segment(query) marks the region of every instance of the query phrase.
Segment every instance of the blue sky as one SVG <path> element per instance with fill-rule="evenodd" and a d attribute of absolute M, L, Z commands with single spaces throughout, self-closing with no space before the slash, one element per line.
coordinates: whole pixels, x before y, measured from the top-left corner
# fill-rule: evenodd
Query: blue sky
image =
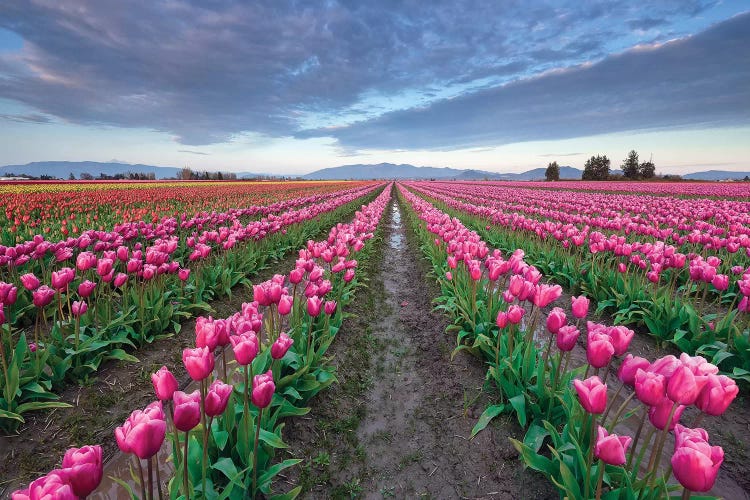
<path fill-rule="evenodd" d="M 301 173 L 338 164 L 393 162 L 510 172 L 543 166 L 550 161 L 580 167 L 590 155 L 605 153 L 618 165 L 631 148 L 653 158 L 659 172 L 676 173 L 707 169 L 750 170 L 750 10 L 747 1 L 662 0 L 657 2 L 587 1 L 327 1 L 323 2 L 235 1 L 5 0 L 0 7 L 0 165 L 46 160 L 116 161 L 253 172 Z"/>

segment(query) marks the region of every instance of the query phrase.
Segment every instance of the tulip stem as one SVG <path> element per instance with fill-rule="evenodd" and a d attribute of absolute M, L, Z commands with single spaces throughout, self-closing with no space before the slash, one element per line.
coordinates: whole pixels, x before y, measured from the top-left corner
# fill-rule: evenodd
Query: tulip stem
<path fill-rule="evenodd" d="M 148 485 L 148 495 L 151 500 L 154 498 L 153 491 L 153 461 L 151 456 L 147 460 Z"/>
<path fill-rule="evenodd" d="M 203 429 L 203 439 L 202 462 L 202 493 L 205 498 L 206 492 L 207 458 L 207 445 L 208 429 L 206 419 L 205 406 L 206 392 L 206 380 L 204 379 L 200 381 L 201 399 L 201 422 Z"/>
<path fill-rule="evenodd" d="M 685 488 L 683 490 L 682 496 L 682 500 L 689 500 L 690 496 L 691 496 L 691 492 L 689 489 Z"/>
<path fill-rule="evenodd" d="M 639 426 L 635 435 L 631 449 L 631 453 L 625 468 L 628 469 L 630 468 L 637 446 L 645 421 L 646 417 L 648 413 L 648 407 L 643 407 L 642 417 Z"/>
<path fill-rule="evenodd" d="M 595 444 L 596 426 L 596 417 L 594 414 L 590 414 L 591 429 L 590 434 L 590 440 L 587 457 L 587 466 L 585 480 L 585 489 L 584 498 L 589 498 L 590 487 L 591 473 L 592 464 L 593 458 L 593 452 Z"/>
<path fill-rule="evenodd" d="M 671 410 L 665 426 L 658 441 L 658 445 L 655 444 L 649 462 L 648 469 L 652 474 L 649 482 L 649 486 L 652 486 L 660 461 L 665 441 L 674 415 L 680 403 L 674 403 Z"/>
<path fill-rule="evenodd" d="M 141 491 L 141 498 L 146 499 L 145 481 L 144 480 L 143 470 L 140 458 L 136 455 L 134 455 L 135 460 L 137 464 L 139 476 L 139 480 Z"/>
<path fill-rule="evenodd" d="M 628 403 L 632 400 L 635 395 L 635 392 L 633 392 L 625 399 L 618 409 L 611 423 L 610 422 L 610 427 L 609 432 L 613 431 L 623 413 L 627 408 Z"/>
<path fill-rule="evenodd" d="M 261 423 L 261 420 L 263 412 L 263 408 L 259 408 L 258 418 L 256 424 L 254 444 L 253 459 L 253 475 L 252 498 L 254 499 L 256 495 L 257 481 L 258 446 Z"/>
<path fill-rule="evenodd" d="M 596 492 L 596 500 L 601 500 L 603 481 L 603 477 L 605 469 L 605 465 L 602 459 L 599 460 L 598 469 L 597 487 Z"/>
<path fill-rule="evenodd" d="M 190 492 L 188 482 L 188 451 L 189 435 L 189 431 L 185 431 L 184 454 L 182 467 L 183 471 L 183 480 L 184 492 L 187 500 L 189 500 L 190 496 Z"/>

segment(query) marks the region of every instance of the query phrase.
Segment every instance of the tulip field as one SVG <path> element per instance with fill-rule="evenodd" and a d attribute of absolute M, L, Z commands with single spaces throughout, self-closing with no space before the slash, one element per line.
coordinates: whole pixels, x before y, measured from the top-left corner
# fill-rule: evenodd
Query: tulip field
<path fill-rule="evenodd" d="M 348 319 L 357 303 L 383 292 L 406 310 L 417 300 L 378 287 L 383 252 L 395 251 L 387 242 L 394 212 L 402 215 L 409 245 L 398 250 L 429 271 L 416 286 L 448 325 L 429 333 L 436 339 L 448 338 L 452 347 L 443 354 L 417 349 L 414 359 L 423 364 L 473 363 L 483 375 L 474 380 L 484 396 L 477 416 L 470 416 L 466 396 L 448 409 L 457 420 L 470 421 L 462 450 L 480 446 L 480 437 L 507 428 L 510 458 L 530 480 L 546 480 L 552 498 L 640 499 L 671 498 L 747 498 L 750 485 L 750 247 L 750 191 L 746 184 L 583 182 L 540 183 L 424 181 L 218 182 L 0 183 L 3 206 L 0 215 L 0 458 L 0 496 L 16 499 L 66 498 L 217 499 L 314 497 L 413 496 L 397 479 L 369 492 L 372 477 L 348 478 L 344 491 L 322 478 L 314 491 L 295 471 L 328 465 L 327 451 L 311 458 L 291 455 L 286 426 L 309 416 L 324 394 L 337 394 L 341 336 L 364 335 Z M 134 381 L 146 370 L 149 405 L 127 408 L 129 416 L 105 432 L 110 442 L 85 442 L 60 428 L 52 437 L 67 449 L 40 470 L 21 443 L 45 434 L 55 414 L 84 419 L 72 394 L 108 380 L 115 366 L 131 370 Z M 448 490 L 434 482 L 460 483 L 449 496 L 496 498 L 497 491 L 482 490 L 482 474 L 468 482 L 432 465 L 429 453 L 446 453 L 411 435 L 421 452 L 402 458 L 393 472 L 423 473 L 419 495 L 443 498 Z M 373 370 L 355 398 L 392 397 L 374 389 L 381 375 Z M 499 472 L 507 463 L 484 463 L 497 484 L 519 485 Z M 159 345 L 168 354 L 152 369 L 140 361 Z M 187 331 L 196 333 L 185 349 L 176 344 Z M 520 488 L 505 497 L 526 498 Z M 261 270 L 270 270 L 267 280 L 257 279 Z M 398 310 L 378 312 L 397 319 Z M 376 399 L 367 412 L 379 411 Z M 426 462 L 413 471 L 410 462 Z"/>

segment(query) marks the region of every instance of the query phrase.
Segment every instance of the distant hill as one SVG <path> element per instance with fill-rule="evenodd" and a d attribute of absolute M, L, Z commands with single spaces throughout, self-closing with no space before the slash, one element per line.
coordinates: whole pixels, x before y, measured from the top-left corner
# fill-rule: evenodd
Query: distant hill
<path fill-rule="evenodd" d="M 377 178 L 400 179 L 481 180 L 487 179 L 496 180 L 535 180 L 544 179 L 546 168 L 539 168 L 520 173 L 500 173 L 481 170 L 428 167 L 418 167 L 408 164 L 400 164 L 382 163 L 374 165 L 358 164 L 327 168 L 315 171 L 303 177 L 307 179 L 325 180 L 344 179 L 370 179 Z M 560 177 L 564 179 L 580 179 L 583 171 L 567 166 L 561 166 L 560 171 Z"/>
<path fill-rule="evenodd" d="M 725 171 L 719 170 L 710 170 L 706 171 L 703 171 L 682 175 L 683 179 L 698 180 L 708 180 L 713 181 L 729 179 L 743 179 L 746 177 L 750 177 L 750 172 Z"/>
<path fill-rule="evenodd" d="M 9 173 L 19 175 L 24 174 L 36 177 L 46 175 L 62 179 L 67 179 L 71 173 L 79 180 L 81 173 L 88 173 L 97 178 L 102 173 L 109 176 L 131 172 L 136 173 L 153 173 L 157 179 L 175 178 L 182 169 L 178 167 L 167 167 L 139 164 L 132 164 L 116 162 L 101 162 L 85 161 L 79 162 L 57 161 L 46 161 L 29 163 L 22 165 L 6 165 L 0 167 L 0 176 Z M 246 172 L 237 173 L 238 178 L 254 177 L 261 174 L 257 174 Z M 200 169 L 193 170 L 202 171 Z"/>

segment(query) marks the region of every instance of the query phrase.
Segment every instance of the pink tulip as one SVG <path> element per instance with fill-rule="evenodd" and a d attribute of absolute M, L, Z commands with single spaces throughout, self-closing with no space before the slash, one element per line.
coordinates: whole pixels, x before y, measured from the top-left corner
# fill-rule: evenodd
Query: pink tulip
<path fill-rule="evenodd" d="M 636 332 L 621 325 L 610 328 L 609 333 L 614 350 L 614 356 L 622 356 L 627 350 Z"/>
<path fill-rule="evenodd" d="M 259 343 L 258 339 L 254 333 L 251 331 L 246 333 L 229 337 L 233 348 L 235 358 L 240 365 L 245 366 L 251 363 L 257 355 L 259 350 Z"/>
<path fill-rule="evenodd" d="M 618 466 L 624 465 L 626 461 L 626 449 L 630 446 L 632 439 L 628 436 L 619 436 L 615 434 L 608 434 L 604 427 L 598 425 L 597 434 L 597 438 L 594 453 L 597 458 L 608 464 Z"/>
<path fill-rule="evenodd" d="M 164 401 L 172 399 L 174 393 L 178 388 L 178 383 L 176 379 L 166 366 L 162 366 L 159 370 L 151 375 L 151 378 L 154 389 L 158 399 Z"/>
<path fill-rule="evenodd" d="M 76 259 L 76 266 L 79 271 L 84 272 L 90 269 L 96 265 L 97 259 L 95 255 L 91 252 L 86 251 L 79 254 Z"/>
<path fill-rule="evenodd" d="M 710 453 L 706 453 L 693 447 L 687 446 L 682 446 L 676 450 L 671 459 L 672 466 L 675 477 L 683 487 L 690 491 L 707 492 L 713 488 L 719 469 L 724 459 L 724 454 L 723 449 L 719 446 L 714 446 L 710 448 Z"/>
<path fill-rule="evenodd" d="M 673 401 L 685 405 L 690 405 L 694 403 L 700 393 L 708 382 L 708 377 L 704 375 L 694 375 L 690 368 L 686 366 L 682 366 L 676 370 L 669 380 L 667 387 L 667 396 Z"/>
<path fill-rule="evenodd" d="M 33 292 L 32 296 L 34 305 L 39 308 L 45 307 L 51 303 L 56 293 L 54 290 L 45 285 L 43 285 Z"/>
<path fill-rule="evenodd" d="M 201 415 L 201 398 L 199 390 L 195 390 L 193 393 L 187 394 L 181 391 L 175 391 L 173 395 L 174 406 L 173 415 L 174 426 L 180 431 L 187 432 L 196 427 L 200 421 Z"/>
<path fill-rule="evenodd" d="M 649 368 L 650 364 L 645 358 L 634 356 L 632 354 L 628 354 L 622 362 L 618 370 L 618 378 L 625 384 L 632 387 L 635 383 L 636 372 L 640 369 L 645 371 Z"/>
<path fill-rule="evenodd" d="M 546 325 L 549 332 L 553 334 L 557 333 L 561 327 L 565 325 L 567 320 L 565 313 L 561 308 L 556 307 L 547 315 Z"/>
<path fill-rule="evenodd" d="M 230 397 L 233 391 L 233 387 L 231 385 L 223 383 L 221 380 L 217 379 L 209 387 L 205 402 L 205 413 L 210 417 L 215 417 L 222 414 L 225 410 Z"/>
<path fill-rule="evenodd" d="M 344 274 L 343 280 L 347 283 L 348 283 L 352 281 L 355 276 L 355 270 L 353 269 L 347 269 L 347 270 Z"/>
<path fill-rule="evenodd" d="M 68 471 L 61 469 L 56 469 L 37 479 L 30 484 L 28 489 L 24 490 L 18 490 L 11 495 L 11 500 L 45 500 L 49 499 L 60 500 L 78 500 L 78 496 L 74 492 L 68 476 Z"/>
<path fill-rule="evenodd" d="M 502 329 L 506 327 L 508 323 L 508 317 L 506 312 L 504 311 L 499 311 L 496 320 L 496 324 L 498 328 Z"/>
<path fill-rule="evenodd" d="M 564 325 L 558 331 L 556 337 L 556 344 L 559 349 L 564 352 L 567 352 L 572 350 L 576 344 L 580 334 L 579 330 L 573 325 Z"/>
<path fill-rule="evenodd" d="M 666 394 L 667 381 L 664 376 L 650 371 L 646 371 L 640 368 L 636 368 L 634 382 L 636 395 L 640 401 L 649 406 L 654 406 L 658 404 L 665 398 Z"/>
<path fill-rule="evenodd" d="M 707 382 L 705 386 L 696 399 L 695 404 L 700 410 L 709 415 L 716 416 L 723 414 L 731 403 L 736 397 L 739 391 L 738 387 L 734 380 L 724 375 L 719 375 L 709 374 Z"/>
<path fill-rule="evenodd" d="M 649 407 L 648 416 L 650 421 L 657 429 L 664 430 L 672 410 L 674 404 L 667 396 L 658 403 L 650 408 Z M 679 422 L 680 418 L 685 408 L 685 405 L 678 405 L 674 413 L 668 430 L 672 431 Z"/>
<path fill-rule="evenodd" d="M 268 372 L 255 376 L 253 380 L 252 401 L 255 406 L 262 409 L 267 407 L 271 402 L 275 388 L 272 371 L 269 370 Z"/>
<path fill-rule="evenodd" d="M 598 333 L 593 333 L 589 332 L 588 337 L 587 348 L 586 346 L 587 359 L 590 365 L 595 368 L 600 368 L 608 365 L 611 360 L 615 350 L 610 338 L 609 335 Z"/>
<path fill-rule="evenodd" d="M 682 353 L 679 359 L 681 363 L 689 368 L 694 375 L 701 375 L 718 374 L 719 368 L 715 365 L 709 362 L 701 356 L 691 356 L 686 353 Z"/>
<path fill-rule="evenodd" d="M 75 272 L 70 268 L 63 268 L 59 270 L 52 273 L 51 281 L 52 287 L 58 291 L 62 291 L 67 290 L 69 283 L 74 280 Z"/>
<path fill-rule="evenodd" d="M 336 301 L 335 301 L 330 300 L 325 302 L 324 309 L 325 314 L 329 316 L 333 315 L 336 311 L 337 305 Z"/>
<path fill-rule="evenodd" d="M 21 282 L 25 289 L 32 291 L 36 290 L 40 285 L 40 280 L 32 273 L 27 273 L 20 277 Z"/>
<path fill-rule="evenodd" d="M 525 313 L 525 310 L 521 307 L 517 305 L 510 305 L 506 313 L 507 315 L 508 321 L 513 324 L 518 324 L 521 320 Z"/>
<path fill-rule="evenodd" d="M 202 348 L 203 347 L 207 347 L 211 351 L 215 350 L 219 342 L 219 336 L 216 328 L 216 324 L 212 317 L 206 318 L 202 316 L 196 320 L 195 330 L 196 332 L 196 347 Z"/>
<path fill-rule="evenodd" d="M 120 288 L 127 282 L 128 278 L 127 274 L 121 273 L 117 273 L 114 277 L 113 281 L 112 282 L 115 287 Z"/>
<path fill-rule="evenodd" d="M 95 446 L 84 446 L 80 448 L 71 448 L 66 451 L 62 463 L 62 467 L 67 473 L 68 479 L 72 487 L 75 494 L 80 497 L 85 497 L 92 493 L 100 484 L 103 475 L 102 456 L 102 447 L 97 445 Z"/>
<path fill-rule="evenodd" d="M 85 280 L 79 284 L 78 289 L 78 293 L 82 298 L 86 298 L 90 296 L 97 284 L 88 280 Z"/>
<path fill-rule="evenodd" d="M 282 359 L 294 342 L 287 334 L 282 332 L 277 340 L 273 344 L 271 348 L 271 355 L 273 359 Z"/>
<path fill-rule="evenodd" d="M 116 440 L 121 450 L 126 453 L 132 453 L 142 459 L 148 459 L 157 453 L 164 440 L 166 429 L 166 423 L 159 407 L 149 405 L 144 411 L 134 410 L 122 426 L 115 429 Z"/>
<path fill-rule="evenodd" d="M 578 297 L 572 296 L 571 299 L 571 305 L 573 316 L 579 319 L 585 318 L 588 313 L 590 302 L 590 300 L 586 297 L 582 295 Z"/>
<path fill-rule="evenodd" d="M 100 276 L 104 276 L 109 274 L 113 269 L 114 264 L 112 259 L 102 258 L 97 261 L 96 268 L 97 274 Z"/>
<path fill-rule="evenodd" d="M 198 381 L 205 379 L 212 373 L 214 366 L 215 360 L 211 350 L 207 347 L 193 349 L 187 348 L 183 350 L 183 362 L 189 375 L 193 380 Z"/>
<path fill-rule="evenodd" d="M 316 317 L 320 314 L 323 303 L 320 298 L 316 296 L 313 296 L 307 299 L 307 311 L 310 316 Z"/>
<path fill-rule="evenodd" d="M 586 411 L 593 414 L 602 414 L 606 408 L 607 402 L 607 385 L 603 383 L 598 376 L 592 376 L 585 380 L 574 379 L 573 383 L 578 395 L 579 401 Z"/>
<path fill-rule="evenodd" d="M 291 295 L 283 295 L 280 299 L 278 303 L 278 310 L 279 314 L 284 315 L 282 316 L 288 315 L 291 311 L 293 304 L 293 299 Z"/>
<path fill-rule="evenodd" d="M 84 301 L 74 301 L 71 306 L 71 312 L 73 316 L 78 317 L 82 316 L 86 313 L 88 309 L 88 304 Z"/>
<path fill-rule="evenodd" d="M 186 268 L 181 268 L 177 271 L 178 277 L 179 279 L 184 282 L 188 280 L 190 275 L 190 269 Z"/>
<path fill-rule="evenodd" d="M 672 355 L 667 355 L 654 361 L 651 365 L 648 371 L 662 375 L 666 378 L 669 378 L 682 364 L 679 359 Z"/>

